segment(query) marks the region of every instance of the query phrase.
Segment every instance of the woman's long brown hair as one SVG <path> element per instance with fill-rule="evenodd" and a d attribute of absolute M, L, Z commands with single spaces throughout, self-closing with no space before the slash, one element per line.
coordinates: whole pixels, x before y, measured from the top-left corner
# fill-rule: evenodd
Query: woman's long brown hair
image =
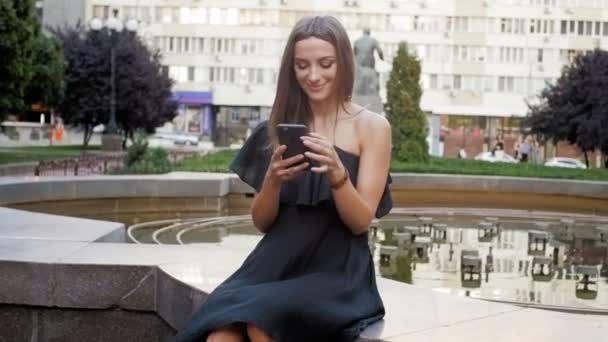
<path fill-rule="evenodd" d="M 348 36 L 344 28 L 337 19 L 331 16 L 302 17 L 295 25 L 286 43 L 278 76 L 277 89 L 268 125 L 268 135 L 274 150 L 278 145 L 277 125 L 281 123 L 296 123 L 309 125 L 313 114 L 309 104 L 309 98 L 301 88 L 295 76 L 294 67 L 294 50 L 296 42 L 313 37 L 329 42 L 336 50 L 337 76 L 334 92 L 339 106 L 350 100 L 352 96 L 355 73 L 355 65 L 352 47 Z"/>

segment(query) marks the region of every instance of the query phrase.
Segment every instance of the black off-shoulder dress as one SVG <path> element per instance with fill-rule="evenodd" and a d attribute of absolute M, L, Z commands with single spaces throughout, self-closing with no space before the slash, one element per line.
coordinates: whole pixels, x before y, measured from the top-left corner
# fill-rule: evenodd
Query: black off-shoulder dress
<path fill-rule="evenodd" d="M 306 171 L 302 176 L 282 185 L 279 210 L 275 221 L 239 269 L 215 289 L 176 337 L 176 341 L 204 341 L 213 330 L 237 322 L 251 323 L 268 333 L 275 341 L 353 341 L 366 326 L 384 317 L 384 308 L 376 286 L 374 267 L 368 244 L 367 234 L 354 235 L 340 219 L 333 201 L 330 187 L 325 176 Z M 231 169 L 245 182 L 259 192 L 272 154 L 268 139 L 266 122 L 262 122 L 254 130 L 231 165 Z M 348 168 L 353 184 L 357 181 L 359 157 L 346 151 L 336 148 L 344 166 Z M 376 213 L 378 218 L 387 214 L 393 206 L 388 185 L 391 176 L 386 176 L 387 183 Z"/>

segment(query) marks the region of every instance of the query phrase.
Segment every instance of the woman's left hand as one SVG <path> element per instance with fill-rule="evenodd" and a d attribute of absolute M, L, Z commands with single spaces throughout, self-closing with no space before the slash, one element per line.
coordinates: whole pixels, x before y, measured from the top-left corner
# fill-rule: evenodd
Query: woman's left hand
<path fill-rule="evenodd" d="M 312 132 L 307 136 L 302 136 L 301 138 L 305 146 L 309 148 L 310 152 L 305 152 L 305 156 L 312 160 L 317 161 L 319 165 L 311 168 L 311 172 L 321 173 L 325 173 L 329 180 L 330 184 L 334 184 L 344 177 L 346 171 L 332 143 L 325 137 L 317 133 Z"/>

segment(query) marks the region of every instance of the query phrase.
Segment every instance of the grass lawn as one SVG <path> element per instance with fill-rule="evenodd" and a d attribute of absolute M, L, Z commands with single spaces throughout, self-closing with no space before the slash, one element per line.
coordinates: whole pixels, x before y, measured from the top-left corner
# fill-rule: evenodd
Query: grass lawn
<path fill-rule="evenodd" d="M 491 175 L 502 176 L 571 179 L 603 181 L 608 181 L 608 169 L 592 169 L 588 170 L 548 167 L 527 163 L 516 164 L 498 163 L 493 163 L 470 160 L 463 160 L 443 158 L 432 158 L 429 163 L 405 163 L 393 161 L 391 165 L 391 172 L 417 173 L 453 174 L 476 175 Z M 186 159 L 175 167 L 175 171 L 221 172 L 229 172 L 228 166 L 237 153 L 233 150 L 220 152 L 201 157 Z"/>
<path fill-rule="evenodd" d="M 184 171 L 207 172 L 230 172 L 229 165 L 236 155 L 237 150 L 226 150 L 200 157 L 195 157 L 186 159 L 174 166 L 174 171 Z"/>
<path fill-rule="evenodd" d="M 66 146 L 34 146 L 12 147 L 0 147 L 0 164 L 27 162 L 33 161 L 66 158 L 79 156 L 83 151 L 82 145 L 68 145 Z M 100 146 L 89 146 L 85 151 L 90 151 L 99 150 Z"/>

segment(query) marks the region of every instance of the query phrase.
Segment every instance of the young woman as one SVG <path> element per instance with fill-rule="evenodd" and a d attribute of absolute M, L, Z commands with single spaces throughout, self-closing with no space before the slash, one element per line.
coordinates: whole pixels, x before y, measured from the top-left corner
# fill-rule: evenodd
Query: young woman
<path fill-rule="evenodd" d="M 293 29 L 283 55 L 273 109 L 269 121 L 261 123 L 252 133 L 231 165 L 232 170 L 256 190 L 251 211 L 254 225 L 265 235 L 239 269 L 214 291 L 177 336 L 178 341 L 353 341 L 365 327 L 384 316 L 384 308 L 376 286 L 374 267 L 368 246 L 367 229 L 373 218 L 385 216 L 393 206 L 388 188 L 391 144 L 391 127 L 382 116 L 368 111 L 350 101 L 354 82 L 354 58 L 348 36 L 341 24 L 334 17 L 311 17 L 300 20 Z M 281 158 L 287 147 L 278 144 L 277 127 L 281 123 L 304 123 L 310 128 L 311 134 L 301 138 L 310 151 L 290 158 Z M 313 167 L 309 171 L 307 159 L 313 162 Z"/>

